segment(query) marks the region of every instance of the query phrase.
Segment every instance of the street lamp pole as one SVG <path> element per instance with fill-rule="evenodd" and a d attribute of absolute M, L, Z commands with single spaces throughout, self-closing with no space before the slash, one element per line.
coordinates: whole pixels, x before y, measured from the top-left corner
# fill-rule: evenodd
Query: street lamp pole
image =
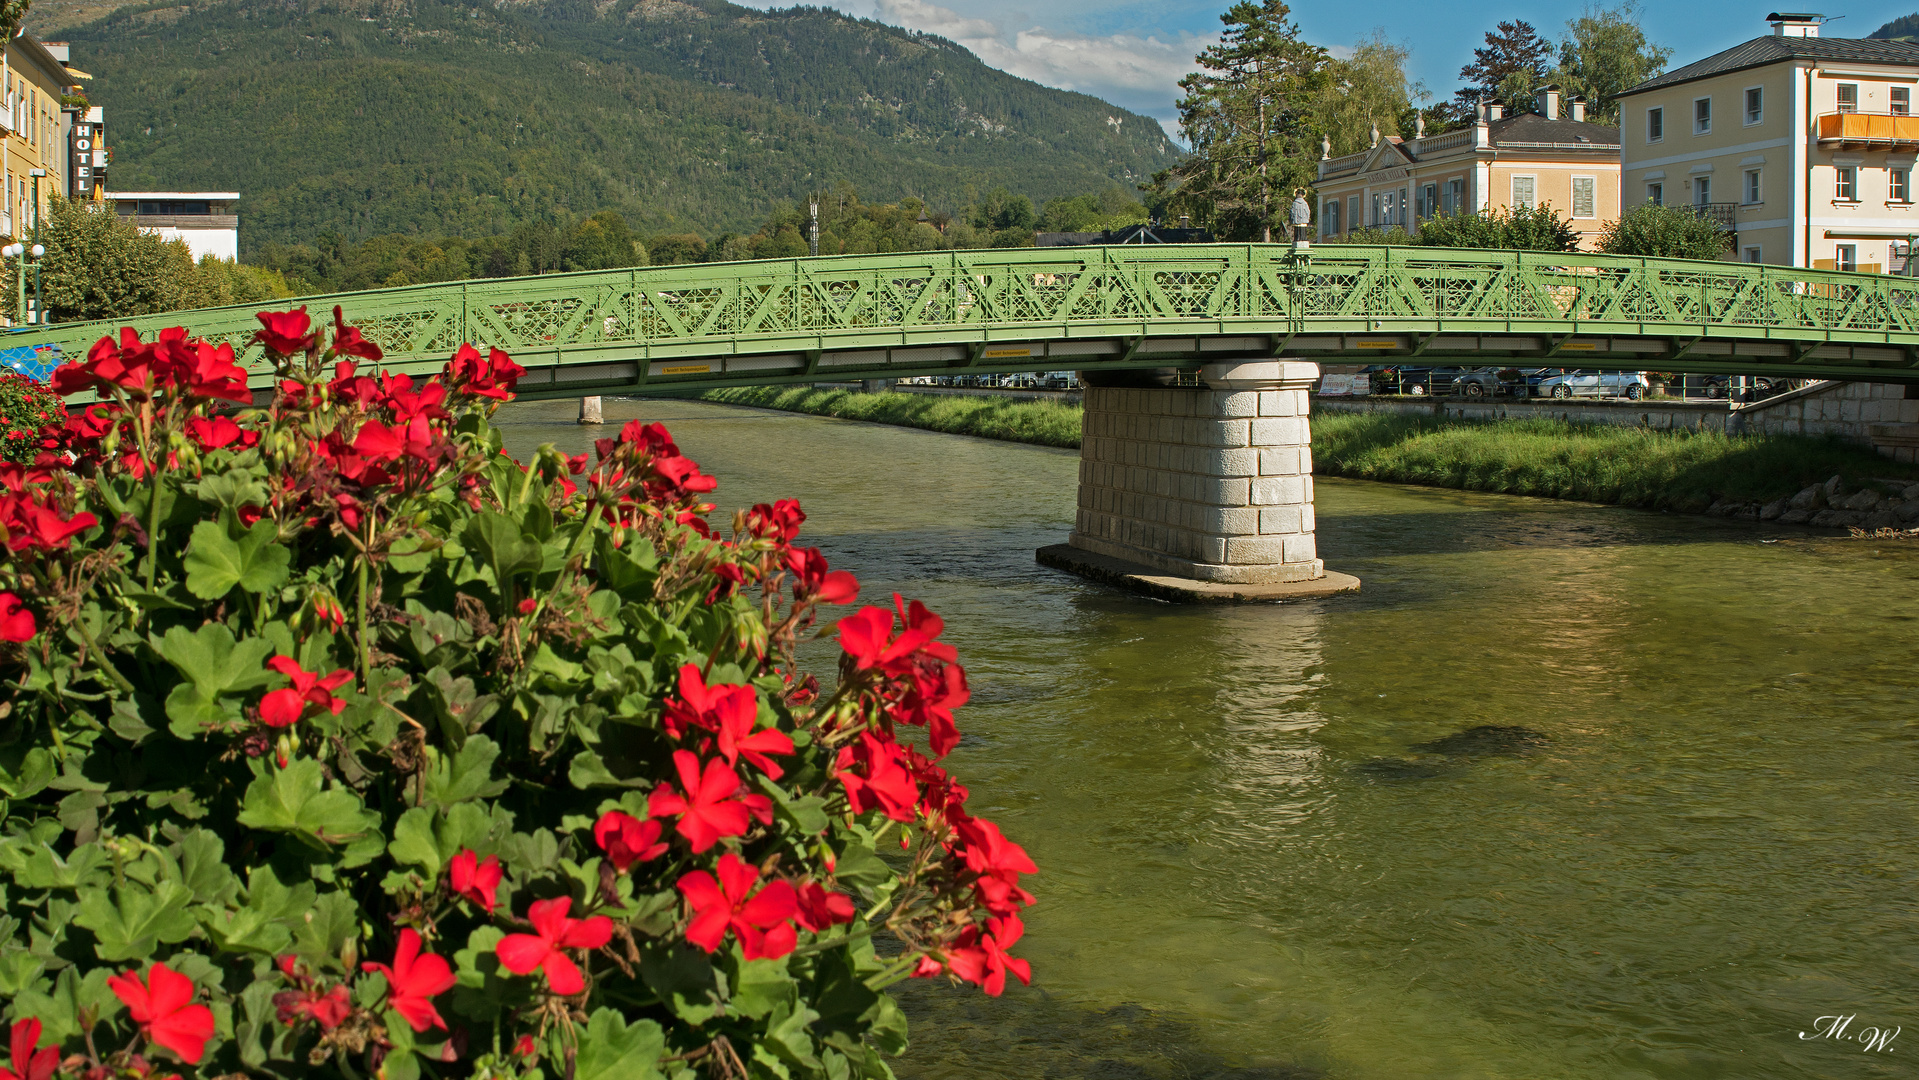
<path fill-rule="evenodd" d="M 33 179 L 33 239 L 32 254 L 35 260 L 33 264 L 34 294 L 34 323 L 39 324 L 45 323 L 39 259 L 45 253 L 40 236 L 42 215 L 39 197 L 39 180 L 47 175 L 45 170 L 36 168 L 30 171 L 30 175 Z"/>
<path fill-rule="evenodd" d="M 26 322 L 26 298 L 25 281 L 26 269 L 24 245 L 16 242 L 0 248 L 0 257 L 16 259 L 17 290 L 16 295 L 17 304 L 16 311 L 18 323 L 23 326 Z"/>

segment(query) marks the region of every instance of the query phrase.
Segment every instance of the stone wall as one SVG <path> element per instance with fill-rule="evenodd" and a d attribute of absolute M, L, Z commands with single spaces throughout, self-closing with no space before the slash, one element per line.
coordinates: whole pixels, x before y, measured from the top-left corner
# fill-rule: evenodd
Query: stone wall
<path fill-rule="evenodd" d="M 1303 388 L 1235 391 L 1188 388 L 1089 387 L 1085 392 L 1078 509 L 1071 547 L 1128 560 L 1184 578 L 1241 584 L 1307 581 L 1325 574 L 1316 550 L 1307 391 Z"/>
<path fill-rule="evenodd" d="M 1894 384 L 1821 381 L 1805 388 L 1736 409 L 1734 430 L 1749 432 L 1833 437 L 1874 445 L 1882 455 L 1904 462 L 1919 461 L 1919 398 L 1909 398 L 1910 387 Z"/>
<path fill-rule="evenodd" d="M 1707 514 L 1731 518 L 1830 527 L 1853 527 L 1871 530 L 1886 528 L 1909 529 L 1919 525 L 1919 484 L 1869 480 L 1856 487 L 1848 487 L 1838 475 L 1821 484 L 1811 485 L 1794 495 L 1763 505 L 1722 500 L 1708 509 Z"/>
<path fill-rule="evenodd" d="M 1314 396 L 1311 407 L 1320 412 L 1380 412 L 1446 418 L 1493 420 L 1548 418 L 1572 422 L 1672 430 L 1726 430 L 1732 412 L 1725 402 L 1669 402 L 1609 400 L 1499 399 L 1488 401 L 1443 397 L 1418 399 Z"/>

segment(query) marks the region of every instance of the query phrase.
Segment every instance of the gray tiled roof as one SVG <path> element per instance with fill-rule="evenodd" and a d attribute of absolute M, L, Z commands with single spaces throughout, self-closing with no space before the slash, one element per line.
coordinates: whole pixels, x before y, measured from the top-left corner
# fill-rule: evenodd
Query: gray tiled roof
<path fill-rule="evenodd" d="M 1554 144 L 1592 143 L 1597 146 L 1616 147 L 1620 144 L 1619 128 L 1568 119 L 1548 119 L 1538 113 L 1525 113 L 1489 123 L 1489 136 L 1494 146 L 1517 143 Z"/>
<path fill-rule="evenodd" d="M 1757 38 L 1641 83 L 1624 92 L 1622 97 L 1708 77 L 1778 62 L 1797 59 L 1904 64 L 1919 67 L 1919 44 L 1894 40 L 1767 36 Z"/>

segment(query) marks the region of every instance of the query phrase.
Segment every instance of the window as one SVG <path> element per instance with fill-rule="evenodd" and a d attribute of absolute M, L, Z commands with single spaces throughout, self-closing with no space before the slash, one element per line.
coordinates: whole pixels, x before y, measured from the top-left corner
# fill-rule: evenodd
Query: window
<path fill-rule="evenodd" d="M 1694 100 L 1694 135 L 1710 134 L 1711 130 L 1712 116 L 1711 99 L 1707 97 Z"/>
<path fill-rule="evenodd" d="M 1320 235 L 1329 237 L 1339 234 L 1340 200 L 1334 199 L 1327 201 L 1322 210 Z"/>
<path fill-rule="evenodd" d="M 1745 114 L 1744 123 L 1749 126 L 1761 123 L 1763 112 L 1763 89 L 1756 87 L 1745 89 Z"/>
<path fill-rule="evenodd" d="M 1909 176 L 1910 170 L 1906 168 L 1893 168 L 1888 171 L 1889 185 L 1889 201 L 1899 203 L 1906 203 L 1911 201 L 1910 195 Z"/>
<path fill-rule="evenodd" d="M 1356 195 L 1349 197 L 1346 217 L 1348 231 L 1361 226 L 1362 196 Z"/>
<path fill-rule="evenodd" d="M 1664 205 L 1663 198 L 1663 183 L 1650 183 L 1646 185 L 1648 201 L 1655 205 Z"/>
<path fill-rule="evenodd" d="M 1858 107 L 1858 84 L 1838 84 L 1837 89 L 1837 112 L 1848 113 L 1856 112 Z"/>
<path fill-rule="evenodd" d="M 1760 170 L 1754 169 L 1744 171 L 1744 181 L 1743 202 L 1748 205 L 1761 203 L 1763 201 L 1761 197 Z"/>
<path fill-rule="evenodd" d="M 1596 216 L 1596 178 L 1588 176 L 1574 176 L 1571 181 L 1571 217 L 1576 218 L 1592 218 Z"/>
<path fill-rule="evenodd" d="M 1910 115 L 1910 87 L 1890 87 L 1890 98 L 1889 111 L 1894 115 Z"/>
<path fill-rule="evenodd" d="M 1440 202 L 1440 214 L 1445 215 L 1457 214 L 1463 212 L 1463 203 L 1464 181 L 1460 177 L 1445 182 L 1441 189 Z"/>
<path fill-rule="evenodd" d="M 1835 170 L 1835 177 L 1834 200 L 1839 201 L 1857 201 L 1856 167 L 1840 167 Z"/>
<path fill-rule="evenodd" d="M 1530 208 L 1535 205 L 1535 198 L 1536 178 L 1531 176 L 1513 176 L 1512 181 L 1512 206 Z"/>
<path fill-rule="evenodd" d="M 1762 262 L 1762 249 L 1758 246 L 1746 246 L 1743 251 L 1743 262 L 1755 264 Z"/>
<path fill-rule="evenodd" d="M 1835 249 L 1835 269 L 1842 271 L 1855 271 L 1857 267 L 1856 245 L 1838 245 Z"/>
<path fill-rule="evenodd" d="M 1433 184 L 1424 184 L 1419 190 L 1418 204 L 1416 208 L 1419 219 L 1433 217 L 1437 212 L 1437 186 Z"/>
<path fill-rule="evenodd" d="M 1647 110 L 1647 142 L 1659 142 L 1663 140 L 1663 108 L 1652 108 Z"/>
<path fill-rule="evenodd" d="M 1695 205 L 1704 205 L 1711 202 L 1711 177 L 1707 175 L 1701 175 L 1693 179 Z"/>

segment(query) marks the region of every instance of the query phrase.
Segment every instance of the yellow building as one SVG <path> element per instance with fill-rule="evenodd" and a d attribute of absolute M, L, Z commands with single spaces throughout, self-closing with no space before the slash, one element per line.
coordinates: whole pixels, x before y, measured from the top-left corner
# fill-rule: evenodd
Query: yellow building
<path fill-rule="evenodd" d="M 1736 246 L 1728 258 L 1814 268 L 1881 271 L 1919 226 L 1911 176 L 1919 145 L 1919 119 L 1912 110 L 1919 83 L 1919 43 L 1819 37 L 1821 15 L 1785 13 L 1767 16 L 1773 32 L 1642 83 L 1622 94 L 1623 164 L 1628 199 L 1693 205 L 1732 228 Z"/>
<path fill-rule="evenodd" d="M 5 91 L 0 98 L 0 176 L 5 177 L 5 200 L 0 205 L 0 234 L 18 237 L 30 233 L 34 217 L 34 171 L 39 170 L 38 197 L 41 208 L 54 196 L 70 193 L 71 144 L 76 111 L 63 112 L 62 98 L 73 93 L 83 75 L 70 71 L 60 56 L 23 31 L 8 41 L 0 58 L 0 79 Z"/>
<path fill-rule="evenodd" d="M 1472 126 L 1428 137 L 1422 133 L 1410 140 L 1377 137 L 1367 151 L 1338 157 L 1323 156 L 1318 171 L 1319 235 L 1328 240 L 1367 226 L 1415 228 L 1418 222 L 1434 215 L 1546 204 L 1568 216 L 1585 249 L 1593 248 L 1600 230 L 1620 213 L 1619 129 L 1585 121 L 1585 100 L 1574 98 L 1562 114 L 1559 87 L 1549 85 L 1534 100 L 1538 112 L 1507 117 L 1499 104 L 1485 105 Z"/>

